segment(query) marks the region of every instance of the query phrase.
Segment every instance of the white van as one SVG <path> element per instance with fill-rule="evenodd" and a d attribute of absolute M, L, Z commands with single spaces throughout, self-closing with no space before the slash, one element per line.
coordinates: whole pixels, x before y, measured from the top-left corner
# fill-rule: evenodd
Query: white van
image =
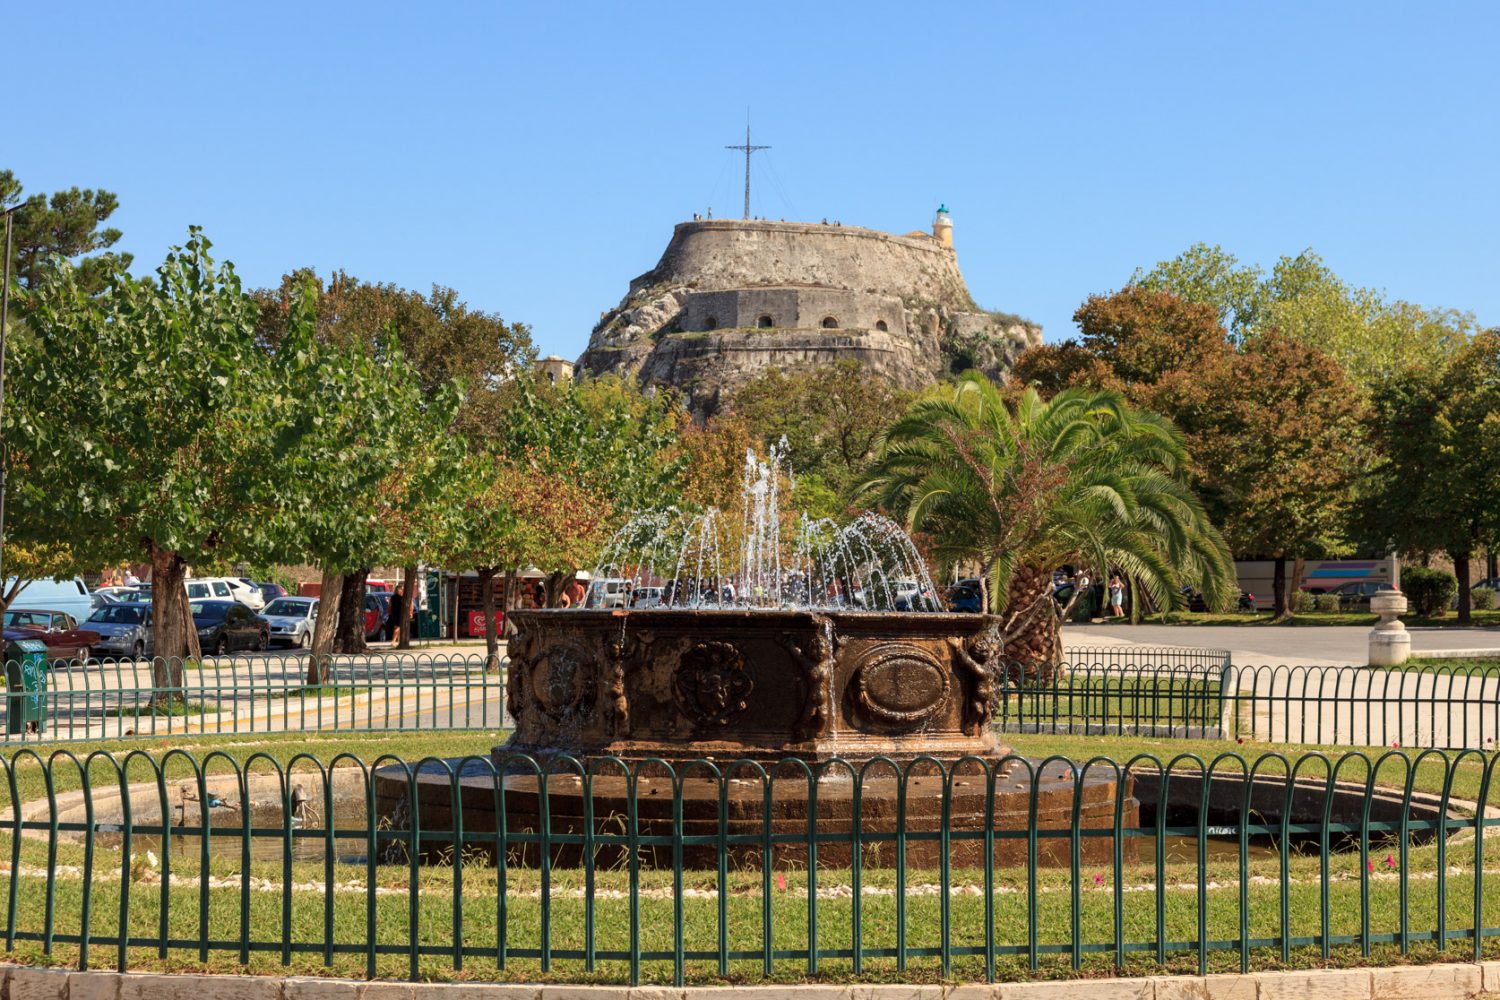
<path fill-rule="evenodd" d="M 67 578 L 48 578 L 32 580 L 20 592 L 13 603 L 18 606 L 42 610 L 66 612 L 79 621 L 87 619 L 93 610 L 90 592 L 81 577 Z M 5 580 L 4 586 L 7 593 L 16 584 L 15 578 Z"/>
<path fill-rule="evenodd" d="M 257 612 L 264 607 L 265 599 L 258 589 L 250 586 L 236 578 L 194 578 L 185 581 L 188 598 L 192 600 L 211 599 L 233 599 Z"/>

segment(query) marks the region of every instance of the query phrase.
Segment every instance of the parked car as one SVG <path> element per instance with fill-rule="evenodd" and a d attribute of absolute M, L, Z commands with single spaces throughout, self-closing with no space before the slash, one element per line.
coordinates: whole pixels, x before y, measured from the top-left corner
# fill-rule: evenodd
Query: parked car
<path fill-rule="evenodd" d="M 1339 596 L 1340 610 L 1369 610 L 1370 600 L 1376 593 L 1397 589 L 1387 582 L 1363 581 L 1350 581 L 1333 588 L 1328 592 Z"/>
<path fill-rule="evenodd" d="M 318 614 L 319 599 L 303 597 L 280 597 L 270 602 L 263 610 L 261 616 L 268 623 L 270 644 L 287 646 L 305 649 L 311 645 Z"/>
<path fill-rule="evenodd" d="M 237 650 L 259 651 L 265 649 L 269 643 L 269 625 L 246 606 L 235 600 L 219 599 L 215 600 L 190 600 L 189 606 L 204 654 L 220 655 Z"/>
<path fill-rule="evenodd" d="M 979 613 L 983 612 L 982 601 L 982 593 L 979 580 L 975 578 L 960 579 L 948 592 L 948 609 L 954 612 Z"/>
<path fill-rule="evenodd" d="M 212 599 L 233 599 L 258 612 L 264 605 L 265 599 L 256 588 L 237 578 L 196 578 L 185 581 L 189 600 Z"/>
<path fill-rule="evenodd" d="M 68 612 L 22 608 L 12 608 L 5 611 L 3 623 L 6 632 L 16 631 L 27 633 L 25 637 L 40 639 L 46 643 L 49 656 L 56 662 L 89 662 L 101 637 L 97 632 L 79 627 L 76 619 Z"/>
<path fill-rule="evenodd" d="M 663 601 L 663 587 L 643 587 L 635 590 L 632 595 L 631 606 L 638 609 L 661 608 Z"/>
<path fill-rule="evenodd" d="M 150 604 L 152 599 L 152 591 L 149 585 L 142 585 L 120 592 L 117 596 L 117 603 L 138 604 Z"/>
<path fill-rule="evenodd" d="M 69 613 L 76 620 L 87 618 L 93 611 L 90 592 L 81 577 L 66 578 L 46 578 L 28 581 L 16 597 L 30 606 Z M 12 578 L 5 581 L 4 588 L 8 594 L 16 584 L 16 580 Z"/>
<path fill-rule="evenodd" d="M 588 608 L 624 608 L 629 606 L 633 581 L 623 578 L 598 578 L 590 581 L 586 592 L 583 607 Z"/>
<path fill-rule="evenodd" d="M 122 601 L 99 609 L 84 623 L 86 627 L 98 633 L 101 638 L 93 648 L 97 657 L 138 660 L 154 653 L 154 644 L 151 626 L 151 609 L 148 604 Z"/>
<path fill-rule="evenodd" d="M 381 640 L 385 635 L 390 603 L 390 594 L 384 591 L 366 592 L 364 600 L 365 618 L 365 637 L 367 642 Z"/>
<path fill-rule="evenodd" d="M 259 591 L 264 601 L 268 604 L 277 599 L 288 596 L 288 593 L 285 588 L 278 584 L 270 582 L 262 582 L 254 585 Z"/>

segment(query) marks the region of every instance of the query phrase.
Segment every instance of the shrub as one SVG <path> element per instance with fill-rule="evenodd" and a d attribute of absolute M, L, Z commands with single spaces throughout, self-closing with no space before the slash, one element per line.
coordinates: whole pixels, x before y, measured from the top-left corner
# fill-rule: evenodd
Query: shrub
<path fill-rule="evenodd" d="M 1300 589 L 1292 592 L 1290 603 L 1290 610 L 1294 613 L 1307 613 L 1315 610 L 1317 606 L 1316 596 Z"/>
<path fill-rule="evenodd" d="M 1341 608 L 1339 595 L 1330 593 L 1316 595 L 1315 605 L 1317 610 L 1321 612 L 1338 612 Z"/>
<path fill-rule="evenodd" d="M 1475 610 L 1490 610 L 1496 606 L 1496 590 L 1485 587 L 1471 589 L 1471 607 Z"/>
<path fill-rule="evenodd" d="M 1440 616 L 1447 611 L 1457 592 L 1457 579 L 1453 574 L 1419 566 L 1402 568 L 1400 582 L 1402 591 L 1418 614 L 1428 617 Z"/>

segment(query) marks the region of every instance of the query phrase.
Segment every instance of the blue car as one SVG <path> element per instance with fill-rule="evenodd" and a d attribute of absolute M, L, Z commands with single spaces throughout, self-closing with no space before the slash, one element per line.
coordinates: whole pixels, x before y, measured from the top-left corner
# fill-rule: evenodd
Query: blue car
<path fill-rule="evenodd" d="M 981 587 L 978 579 L 962 579 L 948 592 L 948 607 L 951 612 L 982 613 L 983 609 Z"/>

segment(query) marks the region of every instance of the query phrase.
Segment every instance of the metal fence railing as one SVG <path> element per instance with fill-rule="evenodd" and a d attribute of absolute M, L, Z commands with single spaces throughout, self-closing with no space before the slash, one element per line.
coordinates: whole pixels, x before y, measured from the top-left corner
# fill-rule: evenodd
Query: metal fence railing
<path fill-rule="evenodd" d="M 1157 670 L 1187 670 L 1205 672 L 1221 671 L 1231 666 L 1231 654 L 1229 650 L 1192 647 L 1158 646 L 1154 647 L 1130 644 L 1090 646 L 1064 645 L 1063 660 L 1075 668 L 1126 670 L 1138 669 Z"/>
<path fill-rule="evenodd" d="M 871 763 L 857 770 L 842 762 L 641 764 L 477 757 L 460 762 L 297 758 L 284 765 L 264 752 L 41 756 L 27 748 L 0 759 L 8 802 L 0 804 L 0 875 L 6 952 L 51 965 L 136 967 L 175 960 L 372 977 L 665 982 L 911 976 L 918 970 L 946 979 L 1026 978 L 1034 970 L 1120 970 L 1135 974 L 1275 965 L 1356 964 L 1372 955 L 1481 958 L 1500 935 L 1500 898 L 1487 857 L 1496 756 L 1476 752 L 1237 756 L 1032 761 Z M 1104 784 L 1103 808 L 1066 808 L 1090 781 Z"/>
<path fill-rule="evenodd" d="M 1274 743 L 1494 750 L 1500 737 L 1500 668 L 1473 670 L 1458 664 L 1385 670 L 1364 667 L 1206 666 L 1186 664 L 1161 667 L 1088 663 L 1063 665 L 1046 681 L 1001 679 L 995 722 L 1005 731 L 1079 734 L 1106 733 L 1250 740 Z"/>
<path fill-rule="evenodd" d="M 71 740 L 210 733 L 237 734 L 314 730 L 499 729 L 505 724 L 503 670 L 487 672 L 485 655 L 376 654 L 332 657 L 320 682 L 310 681 L 307 655 L 217 657 L 177 662 L 113 660 L 76 663 L 47 671 L 45 692 L 8 689 L 0 707 L 0 740 Z"/>
<path fill-rule="evenodd" d="M 1024 671 L 997 665 L 995 723 L 1002 731 L 1068 734 L 1124 734 L 1301 744 L 1494 749 L 1500 737 L 1500 668 L 1477 670 L 1457 664 L 1406 670 L 1376 670 L 1360 667 L 1228 666 L 1212 650 L 1194 660 L 1188 651 L 1121 651 L 1118 662 L 1103 657 L 1112 650 L 1069 649 L 1075 658 L 1044 681 L 1019 680 Z M 506 728 L 504 670 L 486 671 L 484 655 L 416 655 L 342 656 L 331 662 L 325 683 L 309 684 L 306 656 L 216 658 L 183 665 L 180 687 L 157 686 L 152 663 L 107 662 L 50 671 L 45 694 L 8 691 L 0 701 L 0 741 L 73 740 L 195 734 L 243 734 L 314 730 L 449 730 Z"/>

